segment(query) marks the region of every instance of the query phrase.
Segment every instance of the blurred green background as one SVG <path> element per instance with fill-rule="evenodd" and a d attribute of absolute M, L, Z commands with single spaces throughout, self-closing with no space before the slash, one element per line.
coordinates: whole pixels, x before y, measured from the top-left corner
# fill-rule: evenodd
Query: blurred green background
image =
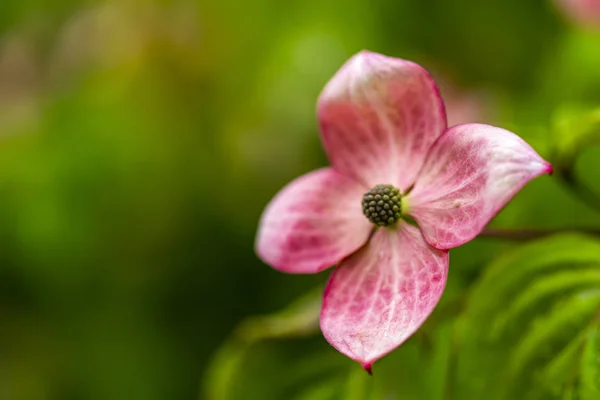
<path fill-rule="evenodd" d="M 419 62 L 433 73 L 440 84 L 451 122 L 488 122 L 513 130 L 530 142 L 542 156 L 550 158 L 578 132 L 577 117 L 600 104 L 600 35 L 562 15 L 550 0 L 312 0 L 296 1 L 264 0 L 0 0 L 0 400 L 76 399 L 370 399 L 480 399 L 486 380 L 453 358 L 459 319 L 465 297 L 493 259 L 518 246 L 514 243 L 481 238 L 451 253 L 451 277 L 441 305 L 421 331 L 398 350 L 375 365 L 371 380 L 358 365 L 332 350 L 315 328 L 318 294 L 283 316 L 247 321 L 250 316 L 277 312 L 307 292 L 320 290 L 328 275 L 290 276 L 276 272 L 258 260 L 253 251 L 254 235 L 262 208 L 281 187 L 296 176 L 327 163 L 319 141 L 314 112 L 318 92 L 347 58 L 363 48 Z M 577 199 L 553 178 L 543 177 L 530 184 L 493 223 L 505 227 L 600 227 L 600 216 Z M 589 148 L 577 164 L 581 178 L 600 191 L 600 153 Z M 573 250 L 590 239 L 570 238 Z M 472 379 L 475 389 L 460 389 Z"/>

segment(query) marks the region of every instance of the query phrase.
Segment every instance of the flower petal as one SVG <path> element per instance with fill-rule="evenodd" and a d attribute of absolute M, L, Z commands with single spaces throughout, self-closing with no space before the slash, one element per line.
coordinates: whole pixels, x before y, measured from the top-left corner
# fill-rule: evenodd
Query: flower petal
<path fill-rule="evenodd" d="M 366 190 L 358 183 L 329 168 L 324 168 L 304 175 L 291 182 L 277 194 L 267 207 L 262 216 L 256 241 L 256 251 L 262 260 L 279 270 L 290 273 L 315 273 L 333 265 L 359 248 L 365 243 L 372 229 L 372 225 L 362 213 L 361 203 L 362 195 Z"/>
<path fill-rule="evenodd" d="M 369 188 L 378 184 L 392 184 L 404 191 L 413 183 L 431 145 L 442 134 L 446 127 L 445 109 L 437 87 L 428 72 L 417 64 L 365 51 L 350 58 L 325 87 L 318 100 L 318 115 L 324 146 L 333 167 L 342 173 L 363 182 Z"/>
<path fill-rule="evenodd" d="M 342 353 L 359 362 L 369 371 L 373 362 L 397 347 L 414 333 L 431 313 L 440 298 L 445 286 L 448 268 L 448 252 L 432 248 L 425 242 L 417 227 L 402 222 L 399 229 L 379 228 L 365 247 L 342 262 L 332 274 L 325 292 L 321 316 L 321 330 L 330 344 Z"/>
<path fill-rule="evenodd" d="M 465 124 L 450 128 L 433 146 L 414 187 L 407 198 L 408 212 L 418 223 L 427 242 L 436 248 L 447 249 L 459 246 L 475 238 L 491 220 L 524 185 L 539 175 L 552 172 L 552 166 L 540 157 L 526 142 L 516 135 L 503 129 L 481 124 Z"/>

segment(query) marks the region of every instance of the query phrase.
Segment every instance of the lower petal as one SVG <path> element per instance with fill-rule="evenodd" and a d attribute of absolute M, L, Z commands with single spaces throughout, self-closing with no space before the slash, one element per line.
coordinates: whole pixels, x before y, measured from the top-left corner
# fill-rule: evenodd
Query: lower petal
<path fill-rule="evenodd" d="M 417 179 L 415 186 L 407 198 L 408 214 L 418 222 L 426 241 L 436 248 L 447 249 L 459 246 L 475 238 L 495 215 L 501 210 L 524 185 L 537 176 L 552 172 L 552 166 L 540 157 L 526 142 L 516 135 L 503 129 L 481 124 L 466 124 L 449 128 L 433 146 Z"/>
<path fill-rule="evenodd" d="M 361 201 L 364 188 L 354 181 L 329 168 L 324 168 L 304 175 L 293 181 L 278 193 L 265 210 L 261 219 L 256 240 L 256 251 L 262 260 L 279 270 L 290 273 L 316 273 L 339 262 L 362 246 L 368 239 L 372 226 L 362 213 Z"/>
<path fill-rule="evenodd" d="M 328 342 L 340 352 L 361 363 L 365 369 L 370 370 L 372 363 L 401 344 L 415 332 L 431 313 L 441 297 L 446 282 L 448 267 L 448 252 L 432 248 L 424 241 L 417 227 L 402 222 L 398 229 L 381 228 L 376 231 L 368 245 L 344 261 L 332 274 L 325 292 L 321 316 L 321 329 Z"/>

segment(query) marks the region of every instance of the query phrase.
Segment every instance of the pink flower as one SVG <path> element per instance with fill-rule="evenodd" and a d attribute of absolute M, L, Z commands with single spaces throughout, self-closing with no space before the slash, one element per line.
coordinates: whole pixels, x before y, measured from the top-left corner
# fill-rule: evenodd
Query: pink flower
<path fill-rule="evenodd" d="M 587 27 L 596 28 L 600 28 L 600 0 L 555 0 L 555 2 L 560 9 L 565 13 L 568 18 L 581 25 Z"/>
<path fill-rule="evenodd" d="M 364 51 L 352 57 L 325 87 L 318 101 L 318 114 L 323 144 L 332 166 L 311 172 L 294 180 L 279 192 L 263 212 L 256 241 L 257 252 L 264 261 L 280 271 L 291 273 L 315 273 L 335 265 L 324 294 L 320 320 L 322 332 L 331 345 L 370 371 L 373 362 L 397 347 L 414 333 L 432 312 L 444 291 L 448 270 L 448 250 L 474 239 L 502 207 L 530 180 L 553 169 L 527 143 L 509 131 L 483 124 L 465 124 L 447 128 L 445 109 L 437 87 L 427 71 L 415 63 Z M 403 220 L 404 215 L 415 220 L 418 227 Z"/>

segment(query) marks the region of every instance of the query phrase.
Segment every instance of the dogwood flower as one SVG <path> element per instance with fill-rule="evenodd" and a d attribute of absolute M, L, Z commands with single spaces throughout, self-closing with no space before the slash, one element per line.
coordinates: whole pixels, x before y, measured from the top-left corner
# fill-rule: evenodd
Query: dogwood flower
<path fill-rule="evenodd" d="M 465 124 L 447 128 L 445 109 L 437 87 L 427 71 L 415 63 L 370 52 L 362 51 L 348 60 L 325 87 L 318 101 L 317 111 L 323 145 L 332 166 L 311 172 L 292 181 L 275 196 L 262 215 L 256 240 L 257 255 L 274 268 L 287 273 L 316 273 L 335 265 L 325 290 L 320 317 L 321 330 L 330 344 L 343 354 L 359 362 L 370 373 L 373 362 L 400 345 L 416 331 L 431 313 L 441 297 L 447 279 L 449 260 L 448 250 L 474 239 L 507 202 L 532 178 L 552 171 L 552 167 L 518 136 L 503 129 L 481 124 Z M 404 218 L 409 216 L 418 226 Z"/>

